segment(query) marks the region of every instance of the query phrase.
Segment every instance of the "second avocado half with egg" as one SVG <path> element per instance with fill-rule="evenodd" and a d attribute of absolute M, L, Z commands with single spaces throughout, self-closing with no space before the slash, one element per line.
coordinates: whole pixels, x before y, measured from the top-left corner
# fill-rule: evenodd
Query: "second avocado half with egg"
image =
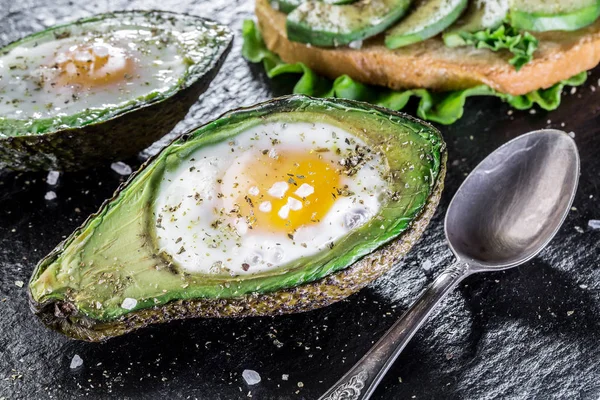
<path fill-rule="evenodd" d="M 79 170 L 133 156 L 172 130 L 207 88 L 219 70 L 231 46 L 233 35 L 229 27 L 201 17 L 162 11 L 121 11 L 87 17 L 68 24 L 55 26 L 21 39 L 0 49 L 0 166 L 16 170 Z"/>
<path fill-rule="evenodd" d="M 289 96 L 230 112 L 176 140 L 146 164 L 70 236 L 37 265 L 28 287 L 32 309 L 47 326 L 74 338 L 91 341 L 103 340 L 151 324 L 192 317 L 231 317 L 273 315 L 303 311 L 325 306 L 349 296 L 392 267 L 410 248 L 423 232 L 439 201 L 445 173 L 446 154 L 444 141 L 435 127 L 403 114 L 353 101 Z"/>

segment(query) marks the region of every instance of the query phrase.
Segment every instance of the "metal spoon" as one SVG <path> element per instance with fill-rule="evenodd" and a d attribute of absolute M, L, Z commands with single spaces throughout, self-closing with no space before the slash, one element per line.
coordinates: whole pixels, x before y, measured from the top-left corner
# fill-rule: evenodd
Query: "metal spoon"
<path fill-rule="evenodd" d="M 437 304 L 464 279 L 474 273 L 507 269 L 520 265 L 531 259 L 545 247 L 561 226 L 572 204 L 578 183 L 580 163 L 577 148 L 574 141 L 562 131 L 548 129 L 531 132 L 516 138 L 497 149 L 475 168 L 458 190 L 450 204 L 445 218 L 445 233 L 451 249 L 457 258 L 456 262 L 442 273 L 406 312 L 350 371 L 343 376 L 320 400 L 361 400 L 370 398 L 382 378 Z"/>

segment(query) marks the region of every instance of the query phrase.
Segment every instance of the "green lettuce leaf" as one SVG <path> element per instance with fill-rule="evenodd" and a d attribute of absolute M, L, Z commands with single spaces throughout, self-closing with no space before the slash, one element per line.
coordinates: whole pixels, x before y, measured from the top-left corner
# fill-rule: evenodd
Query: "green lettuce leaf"
<path fill-rule="evenodd" d="M 538 47 L 538 41 L 533 35 L 528 32 L 521 32 L 506 23 L 494 29 L 488 29 L 475 32 L 458 32 L 444 37 L 445 44 L 453 46 L 458 45 L 472 45 L 477 48 L 483 48 L 498 51 L 504 49 L 510 51 L 514 56 L 508 61 L 517 71 L 524 65 L 531 61 L 534 53 Z"/>
<path fill-rule="evenodd" d="M 286 74 L 295 74 L 300 76 L 293 89 L 293 93 L 302 94 L 318 97 L 334 97 L 364 101 L 398 111 L 404 108 L 412 96 L 419 98 L 417 114 L 422 119 L 448 125 L 453 123 L 462 117 L 465 103 L 467 98 L 473 96 L 496 96 L 519 110 L 529 109 L 536 104 L 544 110 L 555 110 L 560 104 L 562 90 L 565 85 L 576 86 L 583 84 L 587 77 L 587 72 L 583 72 L 569 79 L 562 81 L 547 89 L 540 89 L 521 96 L 514 96 L 497 92 L 485 85 L 481 85 L 466 89 L 446 92 L 435 92 L 425 89 L 393 90 L 377 86 L 366 85 L 356 81 L 344 74 L 333 81 L 318 75 L 304 64 L 300 63 L 289 64 L 284 62 L 274 53 L 268 50 L 257 27 L 253 20 L 245 20 L 243 26 L 243 41 L 242 54 L 247 60 L 253 63 L 262 63 L 268 76 L 272 78 Z"/>

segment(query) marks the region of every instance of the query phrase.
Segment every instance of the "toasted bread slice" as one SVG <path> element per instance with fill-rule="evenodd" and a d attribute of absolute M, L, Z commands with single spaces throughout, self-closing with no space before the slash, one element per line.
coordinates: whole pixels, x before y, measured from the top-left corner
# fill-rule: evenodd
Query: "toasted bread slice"
<path fill-rule="evenodd" d="M 393 89 L 424 88 L 442 91 L 462 89 L 482 84 L 487 85 L 500 92 L 515 95 L 521 95 L 542 88 L 547 88 L 560 81 L 595 67 L 600 61 L 600 20 L 585 28 L 574 32 L 547 32 L 535 34 L 540 43 L 533 60 L 518 71 L 508 62 L 512 55 L 506 51 L 498 52 L 470 47 L 448 48 L 439 37 L 398 49 L 392 50 L 385 47 L 382 34 L 364 41 L 361 49 L 341 48 L 321 48 L 289 41 L 286 34 L 286 15 L 273 9 L 267 0 L 256 0 L 256 13 L 260 29 L 267 47 L 289 63 L 302 62 L 318 73 L 333 79 L 345 74 L 364 83 L 389 87 Z"/>

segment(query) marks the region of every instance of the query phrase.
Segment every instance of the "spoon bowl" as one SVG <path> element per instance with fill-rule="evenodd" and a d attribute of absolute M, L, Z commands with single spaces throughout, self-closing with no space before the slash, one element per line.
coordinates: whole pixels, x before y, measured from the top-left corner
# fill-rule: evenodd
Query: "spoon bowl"
<path fill-rule="evenodd" d="M 467 178 L 458 190 L 450 204 L 445 221 L 446 238 L 457 258 L 469 264 L 472 269 L 505 269 L 524 263 L 540 252 L 553 237 L 564 221 L 572 203 L 579 178 L 579 157 L 574 140 L 562 131 L 547 129 L 525 134 L 503 145 L 483 160 Z"/>

